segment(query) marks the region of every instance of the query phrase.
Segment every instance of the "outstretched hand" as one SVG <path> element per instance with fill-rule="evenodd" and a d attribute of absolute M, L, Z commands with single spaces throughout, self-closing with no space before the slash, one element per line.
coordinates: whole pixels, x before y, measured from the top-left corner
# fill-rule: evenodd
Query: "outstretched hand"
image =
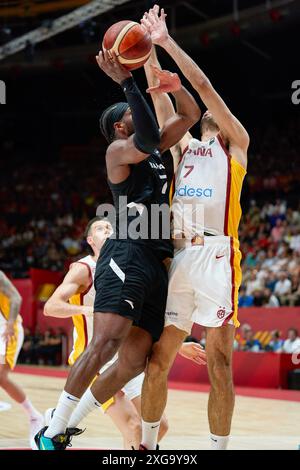
<path fill-rule="evenodd" d="M 194 362 L 199 365 L 206 365 L 206 352 L 205 352 L 200 344 L 193 342 L 187 342 L 182 344 L 180 351 L 179 349 L 179 354 L 184 357 Z"/>
<path fill-rule="evenodd" d="M 153 73 L 159 81 L 158 85 L 150 87 L 145 91 L 148 93 L 164 93 L 175 92 L 181 89 L 181 81 L 177 73 L 173 73 L 165 70 L 162 70 L 156 66 L 151 64 L 151 66 Z"/>
<path fill-rule="evenodd" d="M 100 68 L 111 78 L 116 82 L 120 84 L 124 80 L 132 76 L 131 72 L 124 67 L 119 61 L 115 53 L 116 52 L 109 52 L 105 50 L 103 51 L 99 51 L 99 53 L 96 57 L 97 62 Z"/>
<path fill-rule="evenodd" d="M 167 15 L 164 12 L 163 7 L 160 11 L 160 6 L 156 5 L 145 13 L 141 21 L 142 26 L 149 32 L 153 44 L 160 45 L 162 46 L 164 42 L 168 39 L 168 31 L 165 19 Z"/>

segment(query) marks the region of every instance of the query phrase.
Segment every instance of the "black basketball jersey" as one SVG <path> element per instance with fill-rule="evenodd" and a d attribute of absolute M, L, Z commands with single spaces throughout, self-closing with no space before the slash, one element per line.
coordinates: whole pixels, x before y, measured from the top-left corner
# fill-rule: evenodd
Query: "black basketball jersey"
<path fill-rule="evenodd" d="M 109 186 L 112 192 L 117 218 L 115 226 L 116 238 L 121 239 L 129 239 L 144 244 L 154 250 L 156 255 L 161 258 L 169 257 L 173 257 L 173 246 L 170 240 L 170 217 L 169 196 L 170 184 L 171 180 L 167 174 L 164 162 L 172 159 L 169 152 L 165 152 L 163 160 L 159 150 L 155 150 L 149 157 L 137 164 L 130 165 L 130 173 L 127 179 L 120 183 L 114 184 L 108 180 Z"/>

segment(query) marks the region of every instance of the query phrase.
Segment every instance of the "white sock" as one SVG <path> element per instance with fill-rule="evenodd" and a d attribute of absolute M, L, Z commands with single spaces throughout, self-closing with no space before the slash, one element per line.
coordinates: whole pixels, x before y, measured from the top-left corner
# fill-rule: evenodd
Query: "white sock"
<path fill-rule="evenodd" d="M 25 399 L 22 403 L 20 403 L 24 410 L 29 416 L 29 419 L 36 419 L 40 414 L 34 407 L 29 399 Z"/>
<path fill-rule="evenodd" d="M 160 421 L 156 422 L 146 422 L 142 420 L 142 445 L 148 450 L 156 450 L 157 443 L 160 424 Z"/>
<path fill-rule="evenodd" d="M 80 399 L 64 391 L 63 391 L 60 397 L 52 419 L 51 420 L 48 428 L 45 432 L 45 437 L 49 437 L 51 438 L 58 434 L 65 433 L 69 419 L 74 409 L 80 400 Z"/>
<path fill-rule="evenodd" d="M 227 436 L 220 436 L 212 434 L 211 435 L 211 446 L 212 450 L 226 450 L 228 445 L 229 439 L 229 435 Z"/>
<path fill-rule="evenodd" d="M 96 399 L 93 395 L 90 389 L 87 390 L 82 397 L 79 402 L 72 414 L 69 420 L 68 425 L 69 428 L 78 427 L 79 423 L 91 412 L 96 409 L 101 408 L 101 405 Z"/>

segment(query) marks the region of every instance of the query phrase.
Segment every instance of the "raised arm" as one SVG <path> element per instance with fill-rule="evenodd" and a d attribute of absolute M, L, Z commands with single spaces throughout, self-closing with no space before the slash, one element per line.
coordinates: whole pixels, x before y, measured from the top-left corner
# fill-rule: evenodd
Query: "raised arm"
<path fill-rule="evenodd" d="M 8 340 L 14 336 L 14 329 L 13 325 L 20 311 L 21 303 L 22 303 L 22 299 L 19 293 L 12 283 L 2 271 L 0 271 L 0 292 L 6 296 L 9 300 L 9 315 L 7 323 L 7 327 L 5 332 L 4 337 Z"/>
<path fill-rule="evenodd" d="M 84 292 L 90 285 L 92 281 L 90 277 L 89 269 L 85 264 L 79 263 L 73 263 L 71 266 L 62 283 L 55 291 L 45 304 L 44 309 L 44 315 L 60 318 L 67 318 L 76 315 L 84 314 L 88 315 L 93 313 L 93 307 L 74 305 L 69 303 L 69 300 L 73 295 Z"/>
<path fill-rule="evenodd" d="M 151 96 L 160 129 L 164 126 L 167 120 L 176 114 L 174 106 L 170 97 L 167 93 L 151 93 Z M 161 67 L 157 57 L 155 46 L 153 46 L 149 60 L 145 63 L 144 68 L 149 88 L 157 87 L 161 82 L 161 80 L 155 71 L 161 70 Z M 174 169 L 176 169 L 182 153 L 188 142 L 192 137 L 188 131 L 183 138 L 170 149 L 174 162 Z"/>
<path fill-rule="evenodd" d="M 161 46 L 166 50 L 176 63 L 182 72 L 197 92 L 204 103 L 212 114 L 224 138 L 228 141 L 231 151 L 239 162 L 246 167 L 247 161 L 247 151 L 249 144 L 249 136 L 245 129 L 235 116 L 231 112 L 214 88 L 208 78 L 200 68 L 178 45 L 169 35 L 165 21 L 165 16 L 163 8 L 159 17 L 159 8 L 157 5 L 147 13 L 141 21 L 151 34 L 152 42 Z"/>
<path fill-rule="evenodd" d="M 163 152 L 168 149 L 169 149 L 179 142 L 186 134 L 192 126 L 198 122 L 201 114 L 200 109 L 192 95 L 182 86 L 179 79 L 179 86 L 174 90 L 169 90 L 175 98 L 176 106 L 176 114 L 168 119 L 161 129 L 161 134 L 160 151 Z M 174 78 L 178 79 L 177 74 L 172 74 L 166 71 L 159 71 L 158 74 L 170 74 L 170 79 L 171 85 Z"/>
<path fill-rule="evenodd" d="M 113 141 L 107 150 L 106 155 L 107 171 L 111 181 L 117 183 L 127 177 L 129 173 L 128 165 L 138 163 L 148 157 L 155 149 L 159 147 L 160 137 L 158 126 L 155 118 L 150 108 L 135 82 L 130 72 L 121 65 L 114 52 L 110 58 L 107 51 L 100 51 L 96 58 L 99 66 L 104 72 L 121 86 L 126 97 L 130 110 L 134 127 L 134 133 L 127 138 L 119 139 Z M 116 130 L 119 123 L 115 123 Z"/>

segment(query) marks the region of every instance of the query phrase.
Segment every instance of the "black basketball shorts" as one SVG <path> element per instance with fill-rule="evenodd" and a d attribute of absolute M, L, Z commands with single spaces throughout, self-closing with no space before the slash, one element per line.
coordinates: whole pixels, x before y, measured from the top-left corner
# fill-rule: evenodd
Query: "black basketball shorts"
<path fill-rule="evenodd" d="M 138 326 L 150 333 L 155 342 L 159 339 L 164 327 L 165 311 L 168 287 L 168 276 L 164 263 L 155 254 L 152 249 L 138 242 L 130 240 L 122 240 L 108 239 L 102 248 L 97 264 L 94 283 L 96 293 L 94 307 L 94 312 L 115 313 L 133 320 L 133 325 Z"/>

